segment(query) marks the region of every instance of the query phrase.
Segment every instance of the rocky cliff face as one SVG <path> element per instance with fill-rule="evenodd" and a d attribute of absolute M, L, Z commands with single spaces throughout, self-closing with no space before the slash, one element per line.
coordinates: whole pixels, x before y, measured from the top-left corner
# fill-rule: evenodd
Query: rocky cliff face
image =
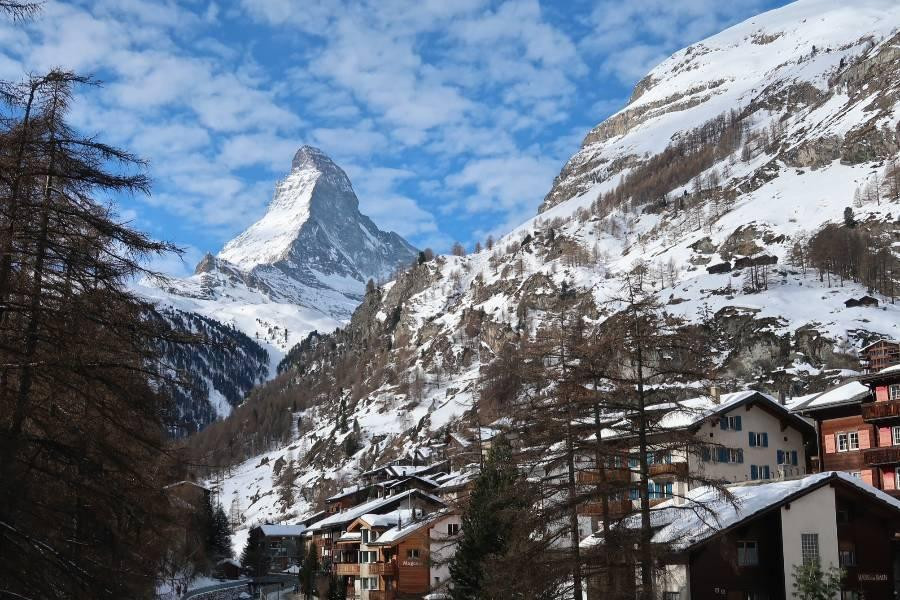
<path fill-rule="evenodd" d="M 227 374 L 230 362 L 226 353 L 220 356 L 223 374 L 211 383 L 192 377 L 200 390 L 190 392 L 192 408 L 180 407 L 183 413 L 196 416 L 201 427 L 217 416 L 224 416 L 241 401 L 248 388 L 274 375 L 276 366 L 288 349 L 303 339 L 311 331 L 329 332 L 347 321 L 363 297 L 367 280 L 386 281 L 398 267 L 410 265 L 418 252 L 396 233 L 382 231 L 367 217 L 359 212 L 358 200 L 346 173 L 319 149 L 303 145 L 294 156 L 289 174 L 279 182 L 265 216 L 227 244 L 218 255 L 207 254 L 198 264 L 192 277 L 142 283 L 137 289 L 163 307 L 241 332 L 253 346 L 270 360 L 261 377 L 255 375 L 250 386 L 237 385 L 248 378 L 235 364 L 231 382 Z M 208 398 L 209 410 L 197 408 L 200 395 Z M 179 364 L 196 363 L 179 358 Z"/>
<path fill-rule="evenodd" d="M 900 82 L 896 77 L 900 6 L 892 0 L 863 0 L 852 5 L 836 0 L 803 0 L 765 14 L 674 54 L 640 82 L 628 107 L 586 135 L 584 146 L 565 166 L 537 215 L 483 252 L 463 257 L 437 257 L 367 295 L 346 329 L 310 340 L 287 355 L 278 383 L 259 389 L 268 406 L 289 407 L 298 426 L 274 438 L 235 423 L 229 424 L 257 445 L 228 456 L 238 463 L 224 485 L 224 499 L 237 495 L 249 522 L 304 513 L 315 505 L 315 490 L 349 481 L 355 471 L 418 448 L 439 450 L 449 431 L 471 426 L 480 372 L 542 323 L 573 302 L 595 324 L 611 316 L 610 299 L 617 295 L 617 276 L 641 262 L 667 311 L 694 321 L 712 316 L 717 331 L 713 346 L 702 350 L 715 356 L 727 388 L 749 386 L 788 396 L 819 390 L 856 366 L 854 351 L 876 336 L 900 337 L 900 309 L 886 291 L 878 308 L 845 307 L 846 299 L 866 294 L 868 285 L 811 267 L 808 241 L 828 226 L 845 227 L 847 207 L 851 207 L 853 227 L 877 239 L 882 258 L 894 268 L 880 286 L 897 279 L 900 191 L 885 185 L 885 174 L 898 157 Z M 290 451 L 301 461 L 304 499 L 284 514 L 270 493 L 270 468 L 258 457 L 239 462 L 262 448 L 271 462 Z M 337 416 L 358 425 L 358 433 L 338 429 Z M 297 403 L 299 390 L 314 390 Z M 214 438 L 195 439 L 199 447 Z"/>

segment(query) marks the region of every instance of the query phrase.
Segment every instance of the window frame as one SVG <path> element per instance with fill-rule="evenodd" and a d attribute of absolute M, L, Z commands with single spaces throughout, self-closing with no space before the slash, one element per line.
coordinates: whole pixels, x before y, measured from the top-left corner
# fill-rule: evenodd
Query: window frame
<path fill-rule="evenodd" d="M 848 431 L 849 450 L 852 451 L 860 450 L 859 431 Z M 855 446 L 853 444 L 855 438 Z"/>
<path fill-rule="evenodd" d="M 801 534 L 801 554 L 802 564 L 806 565 L 820 562 L 821 556 L 819 542 L 819 536 L 818 532 L 806 532 Z"/>
<path fill-rule="evenodd" d="M 739 540 L 736 542 L 737 552 L 737 565 L 740 567 L 748 567 L 759 566 L 759 544 L 758 540 Z"/>
<path fill-rule="evenodd" d="M 891 426 L 892 440 L 892 445 L 896 446 L 900 446 L 900 426 Z"/>
<path fill-rule="evenodd" d="M 836 451 L 840 453 L 841 452 L 849 452 L 849 432 L 839 432 L 835 434 L 836 444 Z"/>
<path fill-rule="evenodd" d="M 888 398 L 889 401 L 895 401 L 900 400 L 900 384 L 891 384 L 887 386 Z"/>
<path fill-rule="evenodd" d="M 406 559 L 410 560 L 411 558 L 416 560 L 420 559 L 420 548 L 408 548 L 406 551 Z"/>
<path fill-rule="evenodd" d="M 447 523 L 447 535 L 452 537 L 459 534 L 461 528 L 459 523 Z"/>

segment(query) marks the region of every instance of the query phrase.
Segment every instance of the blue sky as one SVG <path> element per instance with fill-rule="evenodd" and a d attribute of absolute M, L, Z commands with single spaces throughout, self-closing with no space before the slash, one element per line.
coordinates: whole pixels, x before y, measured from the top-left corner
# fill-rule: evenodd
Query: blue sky
<path fill-rule="evenodd" d="M 154 186 L 152 196 L 121 200 L 120 215 L 155 236 L 175 242 L 187 249 L 186 262 L 162 261 L 158 267 L 175 274 L 187 272 L 205 251 L 214 251 L 264 213 L 276 180 L 286 173 L 295 149 L 306 142 L 323 148 L 350 174 L 363 210 L 382 228 L 395 230 L 418 246 L 446 250 L 455 239 L 469 245 L 491 233 L 502 233 L 533 214 L 556 174 L 590 128 L 624 105 L 636 80 L 672 52 L 759 12 L 787 3 L 782 0 L 641 0 L 623 1 L 477 0 L 248 0 L 222 1 L 104 0 L 61 2 L 49 0 L 36 21 L 24 27 L 0 24 L 0 79 L 13 79 L 57 65 L 96 75 L 105 85 L 80 95 L 71 118 L 79 128 L 136 152 L 150 161 Z"/>

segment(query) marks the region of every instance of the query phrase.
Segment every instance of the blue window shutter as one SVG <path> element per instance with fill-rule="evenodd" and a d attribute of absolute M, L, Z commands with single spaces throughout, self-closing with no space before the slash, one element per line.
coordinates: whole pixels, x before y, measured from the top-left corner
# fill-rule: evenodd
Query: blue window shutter
<path fill-rule="evenodd" d="M 764 447 L 768 447 L 768 437 L 766 432 L 762 433 L 762 446 Z"/>
<path fill-rule="evenodd" d="M 764 478 L 769 480 L 770 476 L 770 470 L 769 465 L 764 465 L 763 468 Z"/>
<path fill-rule="evenodd" d="M 629 491 L 629 497 L 631 500 L 635 500 L 639 499 L 639 490 L 636 488 L 631 488 Z"/>
<path fill-rule="evenodd" d="M 750 468 L 751 475 L 751 479 L 754 480 L 758 478 L 758 467 L 755 465 L 751 465 L 751 470 Z"/>
<path fill-rule="evenodd" d="M 727 418 L 722 417 L 719 422 L 721 431 L 722 430 L 727 430 L 728 426 L 727 423 Z"/>
<path fill-rule="evenodd" d="M 665 496 L 671 498 L 673 495 L 673 483 L 668 481 L 665 485 Z"/>
<path fill-rule="evenodd" d="M 728 463 L 728 452 L 727 448 L 719 447 L 718 450 L 718 455 L 719 459 L 718 462 L 723 463 Z"/>
<path fill-rule="evenodd" d="M 784 452 L 780 449 L 776 451 L 777 457 L 777 464 L 781 465 L 785 463 L 784 456 Z"/>
<path fill-rule="evenodd" d="M 755 447 L 756 445 L 756 436 L 754 432 L 748 432 L 749 438 L 749 446 L 751 447 Z"/>
<path fill-rule="evenodd" d="M 794 467 L 798 465 L 798 454 L 796 450 L 792 450 L 794 451 L 791 451 L 791 463 Z"/>
<path fill-rule="evenodd" d="M 741 464 L 744 462 L 743 451 L 742 449 L 738 449 L 737 451 L 738 463 L 742 463 Z"/>
<path fill-rule="evenodd" d="M 701 460 L 704 462 L 709 462 L 710 458 L 710 451 L 709 447 L 705 445 L 701 447 L 700 456 L 701 454 Z"/>
<path fill-rule="evenodd" d="M 742 423 L 741 416 L 736 416 L 735 419 L 735 425 L 734 429 L 737 431 L 741 431 L 742 429 Z"/>

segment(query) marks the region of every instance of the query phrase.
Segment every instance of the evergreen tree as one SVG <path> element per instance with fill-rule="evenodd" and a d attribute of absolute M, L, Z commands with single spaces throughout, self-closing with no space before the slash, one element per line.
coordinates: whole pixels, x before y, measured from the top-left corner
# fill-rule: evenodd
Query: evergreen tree
<path fill-rule="evenodd" d="M 796 596 L 802 600 L 833 600 L 841 589 L 841 583 L 844 573 L 834 566 L 827 570 L 823 570 L 818 560 L 800 565 L 794 565 L 793 570 L 793 585 Z"/>
<path fill-rule="evenodd" d="M 310 543 L 307 552 L 304 557 L 299 574 L 301 591 L 307 600 L 311 599 L 314 591 L 316 578 L 319 568 L 319 564 L 316 543 Z"/>
<path fill-rule="evenodd" d="M 252 528 L 241 556 L 241 562 L 242 566 L 252 571 L 253 575 L 258 576 L 264 575 L 268 573 L 270 565 L 270 557 L 265 547 L 265 538 L 260 527 Z"/>
<path fill-rule="evenodd" d="M 851 228 L 855 227 L 856 223 L 855 217 L 852 208 L 848 206 L 844 210 L 843 215 L 844 223 L 846 227 Z"/>
<path fill-rule="evenodd" d="M 282 510 L 286 512 L 295 503 L 295 495 L 294 490 L 297 473 L 296 466 L 293 456 L 289 455 L 288 461 L 282 468 L 277 478 L 279 501 L 282 507 Z"/>
<path fill-rule="evenodd" d="M 232 557 L 231 538 L 231 530 L 228 518 L 221 504 L 218 502 L 215 509 L 212 513 L 208 529 L 207 546 L 208 555 L 213 563 L 217 563 L 223 559 Z"/>
<path fill-rule="evenodd" d="M 502 556 L 507 549 L 510 535 L 518 515 L 525 506 L 518 489 L 519 477 L 509 444 L 503 436 L 494 439 L 482 472 L 475 481 L 473 490 L 462 516 L 462 535 L 450 566 L 452 586 L 451 593 L 453 600 L 478 600 L 486 597 L 486 572 L 493 557 Z"/>

